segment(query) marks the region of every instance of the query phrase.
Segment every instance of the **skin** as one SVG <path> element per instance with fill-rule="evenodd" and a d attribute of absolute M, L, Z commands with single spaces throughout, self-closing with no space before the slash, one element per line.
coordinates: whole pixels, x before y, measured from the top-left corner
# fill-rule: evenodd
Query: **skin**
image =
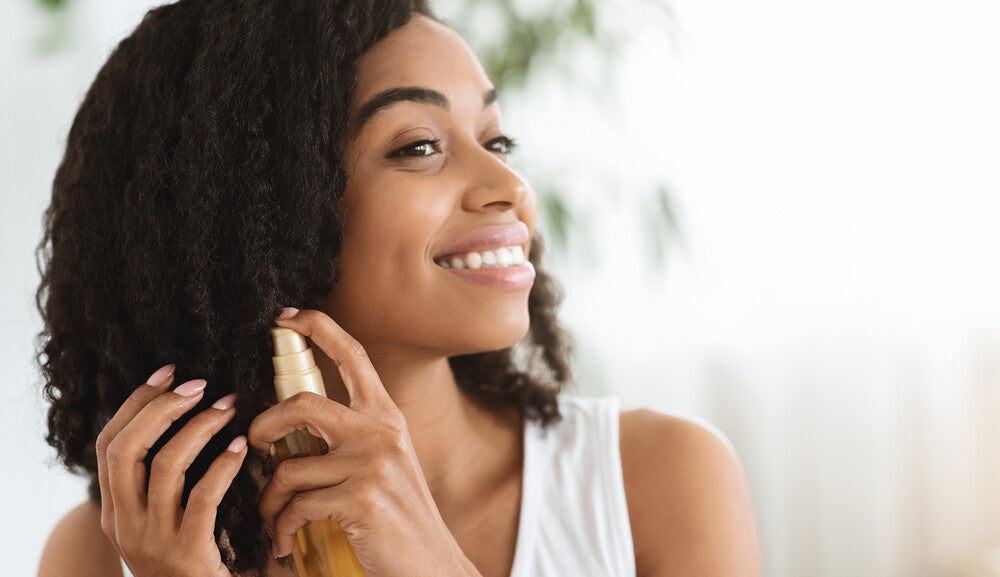
<path fill-rule="evenodd" d="M 329 454 L 286 461 L 269 478 L 261 478 L 260 516 L 276 535 L 274 546 L 280 556 L 290 553 L 295 531 L 309 520 L 332 519 L 341 524 L 368 576 L 422 575 L 503 576 L 510 573 L 520 503 L 523 423 L 516 411 L 480 406 L 459 390 L 447 362 L 448 356 L 505 348 L 521 340 L 529 329 L 528 290 L 505 290 L 476 286 L 437 266 L 431 258 L 470 230 L 521 220 L 533 232 L 536 204 L 534 192 L 503 154 L 498 104 L 483 107 L 483 93 L 493 86 L 466 43 L 449 28 L 417 14 L 410 23 L 394 31 L 362 56 L 352 108 L 355 112 L 377 92 L 401 86 L 426 86 L 447 95 L 450 110 L 408 101 L 381 112 L 348 141 L 345 159 L 351 175 L 343 198 L 347 216 L 341 262 L 342 279 L 318 311 L 305 310 L 276 322 L 309 336 L 328 397 L 302 393 L 257 415 L 248 432 L 249 447 L 221 455 L 194 489 L 186 510 L 178 506 L 184 471 L 208 441 L 235 414 L 233 409 L 208 409 L 191 420 L 154 458 L 148 504 L 144 504 L 142 454 L 200 397 L 168 392 L 173 375 L 157 387 L 142 384 L 103 430 L 97 443 L 103 505 L 83 504 L 57 525 L 43 555 L 39 576 L 90 575 L 66 560 L 93 559 L 94 575 L 117 574 L 117 557 L 122 556 L 137 575 L 228 575 L 212 536 L 214 510 L 249 450 L 265 452 L 273 442 L 300 428 L 328 441 Z M 641 409 L 620 414 L 621 461 L 638 575 L 642 577 L 732 577 L 760 575 L 755 528 L 744 474 L 731 447 L 712 430 L 692 421 Z M 440 145 L 408 146 L 409 159 L 386 156 L 419 140 L 441 138 Z M 91 541 L 98 518 L 109 548 Z M 296 575 L 272 560 L 268 570 L 273 576 Z"/>
<path fill-rule="evenodd" d="M 422 102 L 400 102 L 376 114 L 349 138 L 344 157 L 350 175 L 343 199 L 346 220 L 340 264 L 342 277 L 322 307 L 345 333 L 357 341 L 373 367 L 371 382 L 377 381 L 401 416 L 418 468 L 408 468 L 390 484 L 399 487 L 408 482 L 419 487 L 412 495 L 429 503 L 425 516 L 442 520 L 419 534 L 439 536 L 429 547 L 456 559 L 454 566 L 476 570 L 459 548 L 449 526 L 461 533 L 459 517 L 468 517 L 468 502 L 486 499 L 492 491 L 509 491 L 509 480 L 520 472 L 518 448 L 523 423 L 516 411 L 482 407 L 459 390 L 447 359 L 451 356 L 505 348 L 521 340 L 529 332 L 528 289 L 500 289 L 477 286 L 436 265 L 432 258 L 467 233 L 488 226 L 522 221 L 533 233 L 537 198 L 525 179 L 508 163 L 497 101 L 485 107 L 483 95 L 494 87 L 467 44 L 452 29 L 417 14 L 410 23 L 392 32 L 361 58 L 350 123 L 356 129 L 358 112 L 372 97 L 388 89 L 416 86 L 434 89 L 448 97 L 448 109 Z M 313 347 L 329 399 L 347 407 L 354 403 L 335 360 L 320 347 Z M 253 426 L 249 434 L 252 445 L 264 447 L 288 427 L 259 440 Z M 293 531 L 278 539 L 278 555 L 291 552 Z M 413 534 L 414 513 L 399 522 L 401 535 Z M 276 497 L 276 510 L 291 496 Z M 418 143 L 439 138 L 441 144 Z"/>
<path fill-rule="evenodd" d="M 460 392 L 447 361 L 449 356 L 501 349 L 519 342 L 529 331 L 528 289 L 504 290 L 477 286 L 436 265 L 431 258 L 467 233 L 491 225 L 523 221 L 533 233 L 536 214 L 536 194 L 509 162 L 497 138 L 503 136 L 498 102 L 483 108 L 483 93 L 494 87 L 467 44 L 454 30 L 417 14 L 409 24 L 395 30 L 362 56 L 352 107 L 354 111 L 384 89 L 419 85 L 443 92 L 450 102 L 450 111 L 427 103 L 402 102 L 374 116 L 348 144 L 344 155 L 350 176 L 344 196 L 346 217 L 341 264 L 342 278 L 324 305 L 325 312 L 362 344 L 387 391 L 406 419 L 420 463 L 435 500 L 441 502 L 476 483 L 478 455 L 495 453 L 495 440 L 486 435 L 499 417 L 510 427 L 520 429 L 515 415 L 490 415 Z M 348 405 L 347 392 L 328 356 L 317 355 L 317 362 L 324 377 L 328 398 Z M 409 158 L 385 158 L 389 154 L 418 140 L 442 138 L 437 150 L 427 144 L 408 148 Z"/>

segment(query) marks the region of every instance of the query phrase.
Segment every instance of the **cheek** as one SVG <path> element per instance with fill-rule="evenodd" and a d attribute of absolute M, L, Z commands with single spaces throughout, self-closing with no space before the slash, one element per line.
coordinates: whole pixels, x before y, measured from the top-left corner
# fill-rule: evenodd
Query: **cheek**
<path fill-rule="evenodd" d="M 345 227 L 341 256 L 341 282 L 355 293 L 370 292 L 368 299 L 377 299 L 379 295 L 418 291 L 430 281 L 433 263 L 429 250 L 447 215 L 440 207 L 441 203 L 413 191 L 400 191 L 397 187 L 369 197 L 373 201 L 364 205 L 355 205 L 350 212 Z"/>

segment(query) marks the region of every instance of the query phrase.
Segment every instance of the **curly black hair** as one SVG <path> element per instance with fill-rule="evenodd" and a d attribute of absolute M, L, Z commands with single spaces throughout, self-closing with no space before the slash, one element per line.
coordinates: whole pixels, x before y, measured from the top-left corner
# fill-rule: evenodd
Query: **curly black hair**
<path fill-rule="evenodd" d="M 339 279 L 338 264 L 344 219 L 338 203 L 349 179 L 343 160 L 350 98 L 356 86 L 358 58 L 372 45 L 418 13 L 443 23 L 423 0 L 181 0 L 149 10 L 137 28 L 117 45 L 87 91 L 69 131 L 65 153 L 53 180 L 51 202 L 44 215 L 44 235 L 35 252 L 42 279 L 34 298 L 45 324 L 35 343 L 44 399 L 49 404 L 47 440 L 69 471 L 89 477 L 89 498 L 100 504 L 95 437 L 137 385 L 163 364 L 176 363 L 176 382 L 205 377 L 212 385 L 197 407 L 178 420 L 150 451 L 145 464 L 189 419 L 220 397 L 236 391 L 238 410 L 233 420 L 208 443 L 186 474 L 182 501 L 233 437 L 247 432 L 251 420 L 274 401 L 270 330 L 283 305 L 317 309 Z M 537 275 L 529 296 L 530 332 L 519 344 L 506 349 L 453 357 L 449 361 L 461 389 L 488 403 L 517 407 L 524 417 L 548 426 L 561 419 L 556 395 L 573 383 L 568 360 L 573 342 L 556 318 L 563 290 L 539 265 L 544 247 L 536 231 L 529 253 Z M 219 507 L 215 532 L 225 563 L 235 575 L 266 575 L 268 540 L 256 511 L 259 494 L 249 467 L 262 465 L 251 451 Z"/>

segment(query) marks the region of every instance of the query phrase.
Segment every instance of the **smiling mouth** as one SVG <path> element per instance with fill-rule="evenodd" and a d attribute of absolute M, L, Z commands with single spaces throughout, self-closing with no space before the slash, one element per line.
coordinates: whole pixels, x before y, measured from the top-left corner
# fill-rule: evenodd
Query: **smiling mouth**
<path fill-rule="evenodd" d="M 512 245 L 489 250 L 448 255 L 434 259 L 435 264 L 443 268 L 452 269 L 504 268 L 524 264 L 527 260 L 525 256 L 523 247 L 519 245 Z"/>

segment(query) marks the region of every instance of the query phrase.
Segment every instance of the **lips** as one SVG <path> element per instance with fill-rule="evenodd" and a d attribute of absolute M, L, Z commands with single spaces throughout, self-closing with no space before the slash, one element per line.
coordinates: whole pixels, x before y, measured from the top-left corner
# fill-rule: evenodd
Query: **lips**
<path fill-rule="evenodd" d="M 530 236 L 527 225 L 520 220 L 511 224 L 490 226 L 476 230 L 461 238 L 434 256 L 434 261 L 444 257 L 460 256 L 470 252 L 479 252 L 517 245 L 522 246 L 527 257 Z"/>

